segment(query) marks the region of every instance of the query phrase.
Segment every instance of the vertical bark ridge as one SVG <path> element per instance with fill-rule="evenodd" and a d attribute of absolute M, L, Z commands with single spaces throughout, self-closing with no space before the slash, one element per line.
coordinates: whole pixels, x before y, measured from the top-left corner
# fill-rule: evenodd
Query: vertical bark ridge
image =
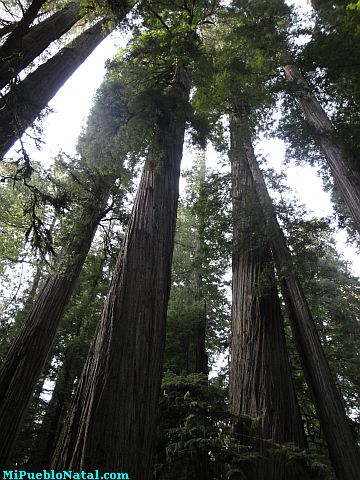
<path fill-rule="evenodd" d="M 250 169 L 247 163 L 246 149 L 251 147 L 251 138 L 247 118 L 246 106 L 242 108 L 230 118 L 231 148 L 229 153 L 232 171 L 233 219 L 234 230 L 233 243 L 233 282 L 232 329 L 230 384 L 230 397 L 232 413 L 237 416 L 246 415 L 255 419 L 254 438 L 247 438 L 237 424 L 233 430 L 246 442 L 259 450 L 261 456 L 250 474 L 255 480 L 287 480 L 291 474 L 292 479 L 306 479 L 305 471 L 297 465 L 286 466 L 286 458 L 282 455 L 267 457 L 266 451 L 273 441 L 278 444 L 292 443 L 303 449 L 306 444 L 290 370 L 283 323 L 274 272 L 271 252 L 266 237 L 262 213 L 259 206 Z"/>
<path fill-rule="evenodd" d="M 178 98 L 178 109 L 158 119 L 155 151 L 162 153 L 160 158 L 150 158 L 141 179 L 122 251 L 118 258 L 108 295 L 94 341 L 86 362 L 67 425 L 59 442 L 53 463 L 54 467 L 90 470 L 95 468 L 106 471 L 126 471 L 132 479 L 145 480 L 152 478 L 153 445 L 157 405 L 160 388 L 165 337 L 166 313 L 170 287 L 170 275 L 175 231 L 180 169 L 185 125 L 184 104 L 188 99 L 190 88 L 188 75 L 183 68 L 179 68 L 176 81 L 171 88 Z"/>

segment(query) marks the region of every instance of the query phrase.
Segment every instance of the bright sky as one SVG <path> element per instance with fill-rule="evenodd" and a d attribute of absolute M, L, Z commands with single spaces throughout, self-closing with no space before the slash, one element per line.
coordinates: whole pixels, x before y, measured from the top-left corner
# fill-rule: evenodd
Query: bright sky
<path fill-rule="evenodd" d="M 112 57 L 120 46 L 124 44 L 124 38 L 117 34 L 116 38 L 108 37 L 102 43 L 67 82 L 48 105 L 55 111 L 46 118 L 43 125 L 44 129 L 43 139 L 45 144 L 40 152 L 34 152 L 34 157 L 47 164 L 52 157 L 56 155 L 60 149 L 73 154 L 76 141 L 91 107 L 93 95 L 100 85 L 105 72 L 104 63 L 107 59 Z M 297 167 L 293 165 L 287 171 L 289 185 L 305 205 L 318 216 L 326 216 L 332 213 L 329 195 L 322 190 L 321 181 L 317 176 L 314 168 L 309 166 Z M 284 144 L 279 140 L 261 142 L 261 148 L 268 157 L 269 165 L 278 170 L 283 168 L 281 162 L 284 156 Z M 346 232 L 340 231 L 337 235 L 339 251 L 343 252 L 344 258 L 353 262 L 353 272 L 360 276 L 360 259 L 354 247 L 346 245 Z M 304 7 L 308 4 L 308 0 L 293 0 Z M 215 163 L 217 158 L 211 158 L 210 162 Z"/>

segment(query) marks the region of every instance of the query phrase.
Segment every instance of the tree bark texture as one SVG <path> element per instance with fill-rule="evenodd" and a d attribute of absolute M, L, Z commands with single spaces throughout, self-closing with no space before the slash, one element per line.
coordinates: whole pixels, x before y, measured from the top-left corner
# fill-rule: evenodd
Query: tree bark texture
<path fill-rule="evenodd" d="M 16 141 L 34 121 L 52 98 L 66 81 L 85 60 L 107 35 L 101 22 L 84 32 L 44 64 L 39 67 L 24 80 L 0 100 L 0 158 L 7 152 Z"/>
<path fill-rule="evenodd" d="M 353 221 L 357 230 L 360 235 L 360 159 L 353 154 L 348 146 L 339 137 L 332 123 L 312 92 L 310 86 L 302 74 L 299 68 L 291 62 L 287 53 L 282 53 L 283 67 L 286 79 L 292 87 L 292 91 L 301 109 L 310 128 L 326 159 L 335 183 L 341 193 Z"/>
<path fill-rule="evenodd" d="M 177 99 L 178 108 L 161 116 L 157 122 L 155 137 L 155 158 L 150 157 L 140 182 L 123 248 L 118 258 L 108 295 L 94 341 L 84 368 L 68 422 L 59 443 L 53 464 L 55 468 L 113 471 L 126 471 L 130 477 L 139 480 L 148 480 L 152 478 L 153 449 L 157 405 L 162 373 L 167 307 L 171 281 L 170 277 L 176 221 L 180 168 L 185 124 L 184 105 L 189 96 L 190 82 L 185 69 L 180 68 L 177 74 L 177 80 L 171 88 Z"/>
<path fill-rule="evenodd" d="M 332 464 L 339 480 L 355 480 L 360 478 L 360 458 L 359 451 L 350 427 L 350 422 L 345 413 L 343 402 L 331 373 L 321 345 L 314 321 L 295 270 L 285 237 L 278 223 L 266 185 L 250 144 L 246 149 L 247 159 L 254 181 L 257 195 L 267 223 L 278 272 L 281 279 L 283 295 L 288 311 L 299 355 L 307 382 L 313 394 L 313 398 L 326 439 Z"/>
<path fill-rule="evenodd" d="M 0 369 L 0 428 L 2 439 L 0 446 L 0 465 L 5 466 L 19 430 L 38 379 L 51 349 L 58 327 L 75 287 L 98 224 L 103 215 L 109 193 L 109 188 L 104 186 L 104 190 L 99 190 L 95 205 L 91 200 L 83 209 L 82 224 L 78 225 L 58 266 L 58 272 L 49 276 L 42 286 L 33 304 L 11 346 Z"/>
<path fill-rule="evenodd" d="M 54 40 L 58 39 L 68 31 L 81 17 L 80 8 L 79 4 L 74 3 L 55 13 L 50 17 L 31 28 L 31 30 L 19 39 L 17 43 L 7 48 L 5 44 L 0 50 L 0 90 L 13 79 L 27 66 L 43 52 Z"/>
<path fill-rule="evenodd" d="M 304 434 L 290 370 L 282 316 L 273 267 L 271 251 L 267 240 L 263 217 L 257 199 L 251 172 L 247 163 L 247 149 L 251 148 L 251 138 L 245 106 L 230 119 L 231 149 L 229 153 L 232 171 L 233 221 L 233 267 L 232 333 L 230 381 L 230 397 L 232 413 L 237 416 L 242 415 L 253 417 L 255 426 L 251 433 L 255 438 L 247 438 L 241 430 L 240 423 L 234 426 L 234 432 L 257 449 L 261 455 L 249 477 L 258 480 L 269 480 L 306 479 L 305 472 L 299 465 L 287 464 L 284 455 L 272 455 L 267 457 L 266 450 L 271 447 L 271 441 L 278 444 L 293 443 L 301 449 L 305 446 Z"/>
<path fill-rule="evenodd" d="M 75 380 L 80 378 L 82 367 L 84 365 L 90 343 L 87 339 L 89 329 L 89 325 L 84 324 L 84 318 L 88 312 L 89 306 L 88 302 L 84 301 L 76 312 L 76 317 L 72 323 L 71 331 L 67 331 L 67 337 L 70 337 L 70 342 L 61 356 L 61 366 L 57 376 L 56 382 L 51 399 L 46 408 L 44 417 L 32 446 L 32 450 L 28 454 L 29 459 L 25 466 L 32 471 L 49 467 L 52 456 L 56 447 L 56 443 L 59 436 L 72 400 Z M 86 298 L 90 299 L 98 294 L 98 286 L 103 280 L 103 271 L 105 256 L 103 256 L 102 260 L 99 264 L 95 275 L 91 280 L 91 289 Z"/>

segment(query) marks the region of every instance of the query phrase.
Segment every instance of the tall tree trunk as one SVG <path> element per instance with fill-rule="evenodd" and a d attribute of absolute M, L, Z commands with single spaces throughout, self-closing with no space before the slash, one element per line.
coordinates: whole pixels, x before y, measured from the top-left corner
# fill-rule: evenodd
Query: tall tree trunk
<path fill-rule="evenodd" d="M 0 104 L 0 159 L 34 121 L 65 82 L 85 60 L 107 35 L 102 21 L 83 33 L 44 64 L 39 67 L 17 86 L 1 99 Z"/>
<path fill-rule="evenodd" d="M 272 246 L 279 276 L 282 280 L 282 288 L 300 358 L 306 379 L 313 394 L 313 398 L 326 439 L 332 464 L 339 480 L 355 480 L 360 478 L 360 458 L 359 451 L 350 427 L 350 422 L 346 415 L 341 397 L 337 389 L 322 348 L 313 318 L 299 282 L 284 235 L 279 225 L 260 169 L 257 163 L 252 147 L 249 145 L 246 149 L 247 160 L 254 180 L 257 195 L 270 232 Z"/>
<path fill-rule="evenodd" d="M 185 125 L 184 106 L 188 99 L 190 88 L 189 78 L 184 68 L 179 67 L 172 88 L 178 107 L 161 115 L 156 124 L 155 141 L 139 186 L 123 247 L 115 268 L 108 296 L 92 347 L 85 366 L 66 429 L 59 443 L 53 464 L 58 468 L 71 468 L 75 470 L 87 470 L 124 471 L 137 480 L 148 480 L 152 478 L 153 446 L 156 415 L 162 372 L 167 306 L 171 281 L 170 277 L 176 220 L 180 171 Z"/>
<path fill-rule="evenodd" d="M 48 0 L 33 0 L 27 10 L 24 14 L 21 20 L 13 27 L 9 36 L 0 48 L 0 58 L 2 59 L 6 56 L 5 52 L 10 51 L 14 46 L 18 44 L 22 37 L 28 32 L 29 28 L 32 23 L 36 18 L 41 8 L 46 2 Z"/>
<path fill-rule="evenodd" d="M 88 338 L 89 324 L 84 324 L 84 318 L 90 318 L 94 313 L 91 307 L 89 313 L 89 303 L 86 299 L 90 300 L 96 297 L 99 291 L 99 284 L 104 281 L 103 274 L 103 270 L 105 259 L 104 254 L 101 261 L 98 264 L 96 271 L 91 278 L 90 285 L 86 286 L 87 293 L 84 299 L 81 295 L 81 302 L 80 309 L 76 307 L 76 315 L 71 314 L 71 304 L 67 313 L 73 316 L 71 324 L 70 330 L 66 329 L 66 337 L 70 342 L 66 345 L 65 349 L 60 358 L 62 364 L 57 375 L 55 386 L 50 401 L 47 405 L 44 417 L 32 446 L 31 450 L 28 454 L 28 460 L 26 467 L 31 470 L 44 468 L 48 467 L 55 450 L 57 439 L 59 436 L 68 411 L 71 405 L 73 394 L 75 380 L 80 378 L 82 368 L 85 362 L 90 343 L 90 339 Z M 72 303 L 77 304 L 78 300 L 76 293 L 73 298 Z M 80 279 L 80 292 L 82 291 Z M 94 322 L 90 319 L 92 326 Z"/>
<path fill-rule="evenodd" d="M 206 375 L 209 373 L 208 366 L 208 357 L 206 351 L 206 326 L 207 322 L 206 303 L 203 293 L 203 280 L 201 272 L 201 264 L 197 264 L 193 273 L 193 296 L 196 314 L 195 334 L 194 343 L 194 356 L 193 367 L 190 367 L 189 372 L 202 373 Z M 201 262 L 200 257 L 202 254 L 201 249 L 202 249 L 200 236 L 198 231 L 195 231 L 195 257 L 197 257 L 196 261 Z"/>
<path fill-rule="evenodd" d="M 2 341 L 5 344 L 2 348 L 2 353 L 1 357 L 5 357 L 8 350 L 14 338 L 18 332 L 24 319 L 32 306 L 37 293 L 40 282 L 44 276 L 44 272 L 45 262 L 40 260 L 36 267 L 30 288 L 30 290 L 25 290 L 23 294 L 26 298 L 22 308 L 18 311 L 16 313 L 14 320 L 14 322 L 8 330 Z"/>
<path fill-rule="evenodd" d="M 275 455 L 267 456 L 268 440 L 281 444 L 292 442 L 300 448 L 304 448 L 305 440 L 298 406 L 291 376 L 281 311 L 273 268 L 271 252 L 266 238 L 263 217 L 258 204 L 252 176 L 247 163 L 247 150 L 252 148 L 250 131 L 247 118 L 248 112 L 246 106 L 240 105 L 230 121 L 231 149 L 229 153 L 232 171 L 233 221 L 233 282 L 230 393 L 231 408 L 234 415 L 245 415 L 256 418 L 254 432 L 256 439 L 253 445 L 261 455 L 249 477 L 258 480 L 267 480 L 306 479 L 305 472 L 296 465 L 286 466 L 286 459 L 284 455 Z M 235 428 L 235 433 L 242 435 L 240 422 Z"/>
<path fill-rule="evenodd" d="M 54 388 L 50 402 L 47 406 L 45 415 L 34 443 L 33 449 L 30 453 L 30 460 L 26 466 L 31 469 L 39 469 L 48 467 L 56 445 L 56 440 L 60 434 L 63 423 L 68 409 L 71 403 L 71 399 L 75 378 L 80 373 L 73 369 L 72 355 L 70 354 L 62 366 Z"/>
<path fill-rule="evenodd" d="M 205 211 L 195 215 L 194 237 L 195 236 L 193 276 L 192 288 L 195 311 L 195 328 L 193 342 L 193 353 L 192 357 L 193 361 L 189 365 L 189 369 L 188 373 L 202 373 L 208 378 L 209 371 L 208 364 L 208 356 L 206 350 L 206 333 L 207 321 L 206 300 L 204 296 L 203 283 L 203 269 L 204 239 L 203 235 L 205 219 Z M 194 475 L 197 480 L 209 480 L 213 478 L 210 467 L 210 459 L 208 449 L 200 446 L 199 445 L 196 456 L 192 461 Z M 204 186 L 206 174 L 206 160 L 205 151 L 199 158 L 199 171 L 198 196 L 200 201 L 204 194 Z M 178 424 L 177 418 L 174 427 Z"/>
<path fill-rule="evenodd" d="M 67 32 L 81 17 L 79 4 L 73 3 L 54 14 L 40 23 L 31 28 L 31 30 L 18 40 L 17 44 L 13 44 L 7 48 L 5 44 L 0 48 L 0 90 L 21 72 L 27 66 L 35 59 L 55 40 L 59 38 Z"/>
<path fill-rule="evenodd" d="M 36 384 L 52 346 L 58 326 L 73 292 L 99 222 L 103 215 L 109 193 L 109 186 L 105 181 L 98 186 L 96 198 L 83 207 L 82 222 L 73 233 L 68 246 L 64 252 L 58 266 L 57 273 L 49 276 L 42 286 L 33 304 L 11 346 L 0 369 L 0 428 L 2 439 L 0 446 L 0 464 L 5 466 L 15 441 Z"/>
<path fill-rule="evenodd" d="M 283 69 L 287 80 L 291 86 L 292 91 L 303 113 L 308 124 L 326 159 L 335 183 L 341 193 L 347 207 L 357 229 L 360 235 L 360 168 L 359 157 L 355 158 L 354 154 L 351 150 L 341 139 L 337 133 L 332 123 L 311 91 L 311 88 L 298 67 L 292 63 L 288 53 L 284 50 L 282 54 Z"/>
<path fill-rule="evenodd" d="M 208 357 L 206 351 L 206 327 L 207 321 L 206 302 L 203 291 L 203 254 L 204 250 L 203 227 L 205 220 L 204 218 L 205 212 L 196 215 L 194 230 L 195 241 L 194 256 L 193 279 L 192 283 L 193 297 L 195 305 L 196 317 L 194 345 L 194 358 L 193 367 L 189 369 L 189 373 L 202 373 L 208 376 Z M 204 152 L 199 159 L 199 177 L 198 190 L 199 200 L 203 195 L 204 185 L 206 173 L 206 158 Z"/>
<path fill-rule="evenodd" d="M 42 421 L 42 414 L 45 401 L 41 398 L 41 394 L 44 392 L 45 382 L 51 369 L 51 359 L 48 358 L 37 382 L 33 393 L 25 416 L 11 455 L 8 461 L 9 465 L 23 466 L 33 449 L 34 443 L 34 438 L 36 438 L 36 433 Z"/>

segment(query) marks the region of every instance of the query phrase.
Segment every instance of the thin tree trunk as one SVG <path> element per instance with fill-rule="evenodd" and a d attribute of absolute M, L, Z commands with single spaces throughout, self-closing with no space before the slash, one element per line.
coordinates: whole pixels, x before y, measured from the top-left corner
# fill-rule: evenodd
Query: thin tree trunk
<path fill-rule="evenodd" d="M 35 440 L 33 448 L 30 454 L 30 460 L 26 466 L 31 469 L 35 469 L 48 468 L 56 445 L 56 440 L 60 434 L 63 422 L 66 417 L 67 411 L 71 403 L 71 397 L 75 379 L 78 373 L 72 367 L 72 358 L 71 354 L 62 367 L 54 388 L 51 399 L 46 409 L 46 412 L 41 427 Z"/>
<path fill-rule="evenodd" d="M 201 272 L 201 265 L 197 265 L 193 274 L 193 294 L 196 313 L 195 335 L 194 342 L 194 367 L 189 369 L 189 373 L 193 372 L 208 375 L 209 372 L 208 367 L 208 357 L 206 351 L 206 327 L 207 321 L 206 302 L 203 293 L 203 280 Z M 195 231 L 195 256 L 198 262 L 201 254 L 201 240 L 198 231 Z"/>
<path fill-rule="evenodd" d="M 83 33 L 44 64 L 37 68 L 36 71 L 27 76 L 25 80 L 18 85 L 0 100 L 0 159 L 35 120 L 51 99 L 68 79 L 108 34 L 104 29 L 104 24 L 100 22 Z"/>
<path fill-rule="evenodd" d="M 157 405 L 162 373 L 167 307 L 171 281 L 171 264 L 173 251 L 178 197 L 180 167 L 185 125 L 184 104 L 188 99 L 190 88 L 188 75 L 183 68 L 179 68 L 171 91 L 176 97 L 178 108 L 161 116 L 157 123 L 154 152 L 149 154 L 150 159 L 142 176 L 125 240 L 115 268 L 108 296 L 92 347 L 87 360 L 71 411 L 68 424 L 59 443 L 53 464 L 57 468 L 127 472 L 130 478 L 148 480 L 152 478 L 153 449 Z"/>
<path fill-rule="evenodd" d="M 15 26 L 12 30 L 9 36 L 0 48 L 0 59 L 6 57 L 5 52 L 10 51 L 14 46 L 18 44 L 22 37 L 28 32 L 29 28 L 32 23 L 36 18 L 41 8 L 46 2 L 48 0 L 33 0 L 26 12 L 24 14 L 22 18 Z"/>
<path fill-rule="evenodd" d="M 360 478 L 360 458 L 359 451 L 350 427 L 350 422 L 346 415 L 341 397 L 337 389 L 322 348 L 313 318 L 299 282 L 284 235 L 279 225 L 260 169 L 257 163 L 252 147 L 249 145 L 246 150 L 248 163 L 254 180 L 257 195 L 270 232 L 272 246 L 279 275 L 281 279 L 284 298 L 288 309 L 293 331 L 302 365 L 308 383 L 313 394 L 313 398 L 326 439 L 332 464 L 339 480 L 356 480 Z"/>
<path fill-rule="evenodd" d="M 308 124 L 326 159 L 335 183 L 341 194 L 358 231 L 360 234 L 360 160 L 352 153 L 350 149 L 339 137 L 332 123 L 311 91 L 311 88 L 298 67 L 292 63 L 287 52 L 283 50 L 282 55 L 283 68 L 286 79 L 292 87 L 292 91 L 303 113 Z"/>
<path fill-rule="evenodd" d="M 67 337 L 71 336 L 70 346 L 66 348 L 65 352 L 62 356 L 62 364 L 57 376 L 55 387 L 53 391 L 51 399 L 46 408 L 46 412 L 31 450 L 29 453 L 29 461 L 25 466 L 31 470 L 45 468 L 49 467 L 56 445 L 57 440 L 61 432 L 68 411 L 71 405 L 75 380 L 80 378 L 82 368 L 85 362 L 86 356 L 90 343 L 87 339 L 87 335 L 88 326 L 84 324 L 83 318 L 88 313 L 89 303 L 85 301 L 81 304 L 81 308 L 76 310 L 75 324 L 71 327 L 71 331 L 67 332 Z M 103 281 L 103 269 L 105 256 L 102 256 L 102 260 L 99 264 L 95 273 L 95 276 L 91 278 L 90 286 L 90 290 L 86 297 L 87 299 L 95 298 L 97 294 L 100 282 Z M 76 345 L 74 350 L 74 340 Z M 76 303 L 76 294 L 74 299 Z"/>
<path fill-rule="evenodd" d="M 194 234 L 195 238 L 194 259 L 193 279 L 192 286 L 195 311 L 195 335 L 191 342 L 194 346 L 193 351 L 191 356 L 193 361 L 189 363 L 190 368 L 187 373 L 202 373 L 208 378 L 209 371 L 208 364 L 208 356 L 206 350 L 206 335 L 207 319 L 206 302 L 203 289 L 203 265 L 204 245 L 203 228 L 205 221 L 205 212 L 200 212 L 195 219 Z M 210 467 L 210 459 L 208 449 L 199 446 L 195 457 L 192 461 L 193 470 L 195 478 L 199 480 L 209 480 L 213 478 Z M 204 185 L 206 174 L 206 159 L 205 152 L 199 157 L 199 177 L 198 190 L 199 200 L 204 194 Z M 179 422 L 175 419 L 175 427 Z"/>
<path fill-rule="evenodd" d="M 28 33 L 19 39 L 17 44 L 14 44 L 7 48 L 5 45 L 0 48 L 0 90 L 20 73 L 26 67 L 44 51 L 54 40 L 58 39 L 68 31 L 81 17 L 80 8 L 79 4 L 73 3 L 59 11 L 54 13 L 51 17 L 32 27 Z"/>
<path fill-rule="evenodd" d="M 31 286 L 29 292 L 27 293 L 27 297 L 22 309 L 21 313 L 23 318 L 27 313 L 30 309 L 34 301 L 36 294 L 38 290 L 39 284 L 42 278 L 43 274 L 44 265 L 45 261 L 39 260 L 36 267 L 35 272 Z"/>
<path fill-rule="evenodd" d="M 98 224 L 103 215 L 109 193 L 109 185 L 105 182 L 98 190 L 95 204 L 91 201 L 83 207 L 82 224 L 78 225 L 59 263 L 57 273 L 49 276 L 42 286 L 33 304 L 11 346 L 0 369 L 0 428 L 2 439 L 0 446 L 0 465 L 5 466 L 17 435 L 20 428 L 34 389 L 52 346 L 58 327 L 75 287 Z"/>
<path fill-rule="evenodd" d="M 232 168 L 233 222 L 233 282 L 232 327 L 230 383 L 230 397 L 232 413 L 237 416 L 244 415 L 254 418 L 255 426 L 252 432 L 257 438 L 249 440 L 241 429 L 241 421 L 235 426 L 234 431 L 257 450 L 261 455 L 249 477 L 258 480 L 269 480 L 306 479 L 305 471 L 299 466 L 291 464 L 287 467 L 285 455 L 267 455 L 266 450 L 273 447 L 272 442 L 282 444 L 291 442 L 301 449 L 305 446 L 304 434 L 290 370 L 281 310 L 273 268 L 271 252 L 266 238 L 263 217 L 258 204 L 252 176 L 247 163 L 247 150 L 251 148 L 251 137 L 247 119 L 247 107 L 242 105 L 230 119 L 231 149 L 229 153 Z"/>
<path fill-rule="evenodd" d="M 48 358 L 43 369 L 40 377 L 37 382 L 33 393 L 24 419 L 11 455 L 8 461 L 9 465 L 23 466 L 33 449 L 34 442 L 34 438 L 39 427 L 44 401 L 41 397 L 41 395 L 44 391 L 45 381 L 49 375 L 51 368 L 51 359 Z"/>
<path fill-rule="evenodd" d="M 206 301 L 203 292 L 203 260 L 204 240 L 202 234 L 203 230 L 204 218 L 205 213 L 203 211 L 196 219 L 196 223 L 194 231 L 195 240 L 193 280 L 192 284 L 193 295 L 196 311 L 196 319 L 194 345 L 194 363 L 193 368 L 189 369 L 189 373 L 202 373 L 208 376 L 208 357 L 206 351 L 206 326 L 207 322 Z M 204 153 L 200 158 L 200 166 L 198 192 L 200 198 L 203 194 L 203 191 L 206 173 L 206 158 Z"/>
<path fill-rule="evenodd" d="M 44 276 L 44 272 L 45 262 L 42 260 L 38 262 L 35 270 L 30 290 L 24 290 L 24 296 L 27 296 L 22 308 L 18 311 L 16 313 L 14 320 L 14 322 L 4 335 L 1 341 L 1 349 L 2 351 L 0 359 L 0 364 L 2 359 L 6 357 L 7 352 L 23 321 L 30 309 L 33 303 L 37 293 L 40 282 Z"/>

